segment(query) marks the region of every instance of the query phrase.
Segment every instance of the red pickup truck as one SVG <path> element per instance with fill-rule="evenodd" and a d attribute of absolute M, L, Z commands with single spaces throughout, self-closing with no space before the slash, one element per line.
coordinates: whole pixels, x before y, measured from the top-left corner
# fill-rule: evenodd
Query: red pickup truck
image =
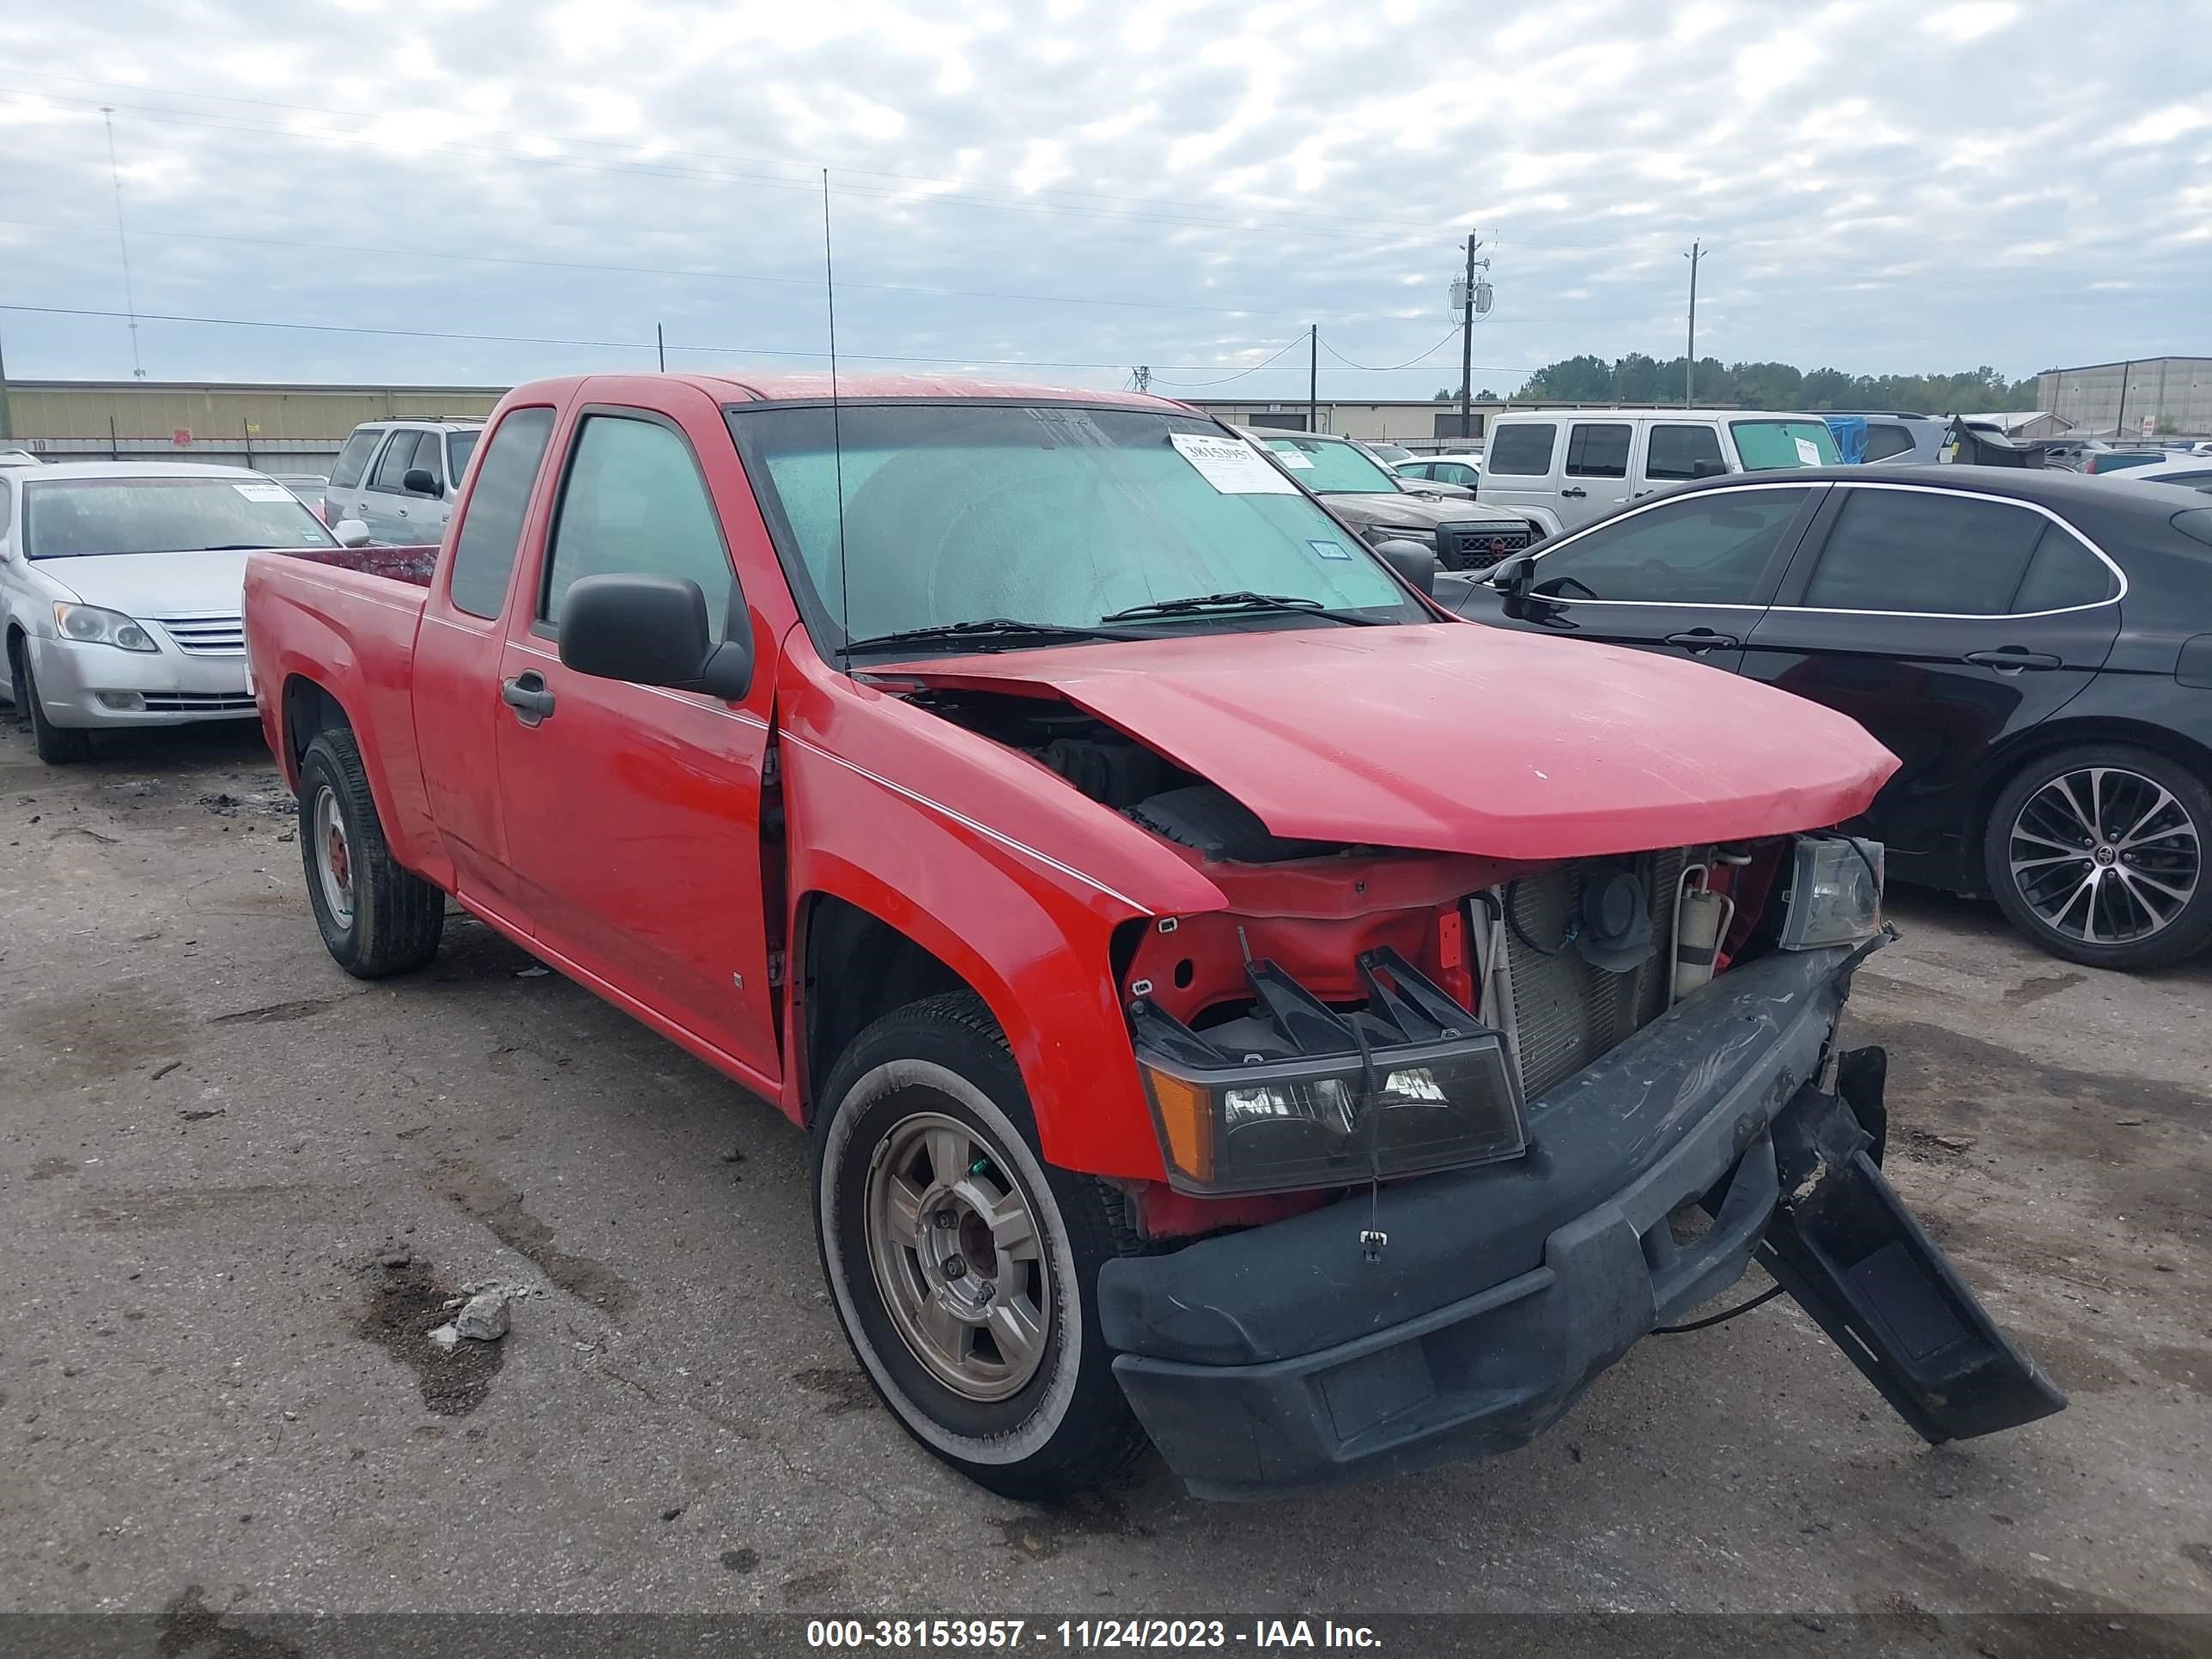
<path fill-rule="evenodd" d="M 1632 1342 L 1725 1290 L 1756 1256 L 1929 1439 L 1984 1433 L 2060 1408 L 2063 1398 L 1996 1329 L 1881 1177 L 1883 1056 L 1834 1044 L 1852 967 L 1880 944 L 1880 846 L 1841 834 L 1896 763 L 1847 718 L 1760 685 L 1632 650 L 1570 647 L 1458 622 L 1427 598 L 1432 556 L 1404 543 L 1379 548 L 1202 414 L 1154 398 L 908 381 L 769 382 L 676 375 L 549 380 L 505 397 L 475 455 L 443 546 L 422 580 L 258 555 L 245 580 L 249 665 L 269 742 L 299 796 L 306 884 L 331 954 L 364 978 L 419 968 L 435 952 L 449 900 L 769 1100 L 811 1134 L 817 1241 L 835 1309 L 866 1371 L 903 1427 L 945 1461 L 998 1492 L 1040 1497 L 1092 1485 L 1150 1439 L 1195 1492 L 1226 1497 L 1400 1470 L 1517 1445 L 1555 1419 Z"/>

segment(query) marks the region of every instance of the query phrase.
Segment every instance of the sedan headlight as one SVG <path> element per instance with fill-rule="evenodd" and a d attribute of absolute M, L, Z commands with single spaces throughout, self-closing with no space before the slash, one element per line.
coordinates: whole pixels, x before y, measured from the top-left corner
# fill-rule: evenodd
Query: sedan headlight
<path fill-rule="evenodd" d="M 55 603 L 54 611 L 56 627 L 62 638 L 76 642 L 108 644 L 128 651 L 151 653 L 160 648 L 150 635 L 135 619 L 115 611 L 71 603 Z"/>
<path fill-rule="evenodd" d="M 1340 1015 L 1310 1000 L 1269 963 L 1254 964 L 1262 1008 L 1293 1009 L 1287 1021 L 1257 1016 L 1199 1034 L 1148 1003 L 1136 1011 L 1137 1058 L 1160 1136 L 1170 1184 L 1181 1191 L 1215 1194 L 1328 1187 L 1515 1158 L 1528 1149 L 1521 1103 L 1501 1038 L 1400 961 L 1387 965 L 1393 989 L 1369 1002 L 1369 1012 Z M 1362 1020 L 1364 1055 L 1348 1021 Z M 1293 1032 L 1305 1053 L 1281 1052 Z"/>
<path fill-rule="evenodd" d="M 1437 531 L 1433 528 L 1375 525 L 1368 527 L 1364 532 L 1365 538 L 1372 544 L 1395 540 L 1408 540 L 1432 548 L 1437 544 Z"/>
<path fill-rule="evenodd" d="M 1799 836 L 1795 846 L 1793 866 L 1778 943 L 1783 949 L 1806 950 L 1851 943 L 1871 936 L 1880 927 L 1885 855 L 1884 844 L 1870 839 L 1839 836 Z"/>

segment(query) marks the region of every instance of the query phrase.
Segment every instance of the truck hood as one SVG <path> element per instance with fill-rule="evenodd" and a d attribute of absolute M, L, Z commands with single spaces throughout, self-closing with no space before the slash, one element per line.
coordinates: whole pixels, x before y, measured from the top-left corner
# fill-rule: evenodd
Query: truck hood
<path fill-rule="evenodd" d="M 1319 497 L 1324 504 L 1361 529 L 1377 525 L 1434 529 L 1440 525 L 1503 524 L 1518 526 L 1527 523 L 1526 514 L 1477 501 L 1472 492 L 1462 491 L 1457 499 L 1429 499 L 1412 492 L 1332 494 Z"/>
<path fill-rule="evenodd" d="M 1429 625 L 1258 629 L 929 661 L 882 672 L 901 681 L 1062 698 L 1236 796 L 1280 837 L 1547 860 L 1765 836 L 1831 825 L 1863 811 L 1899 763 L 1850 718 L 1763 684 L 1678 659 L 1452 623 Z"/>
<path fill-rule="evenodd" d="M 79 601 L 143 618 L 209 611 L 234 617 L 241 612 L 243 574 L 251 550 L 222 550 L 63 557 L 36 561 L 32 568 L 74 594 Z"/>

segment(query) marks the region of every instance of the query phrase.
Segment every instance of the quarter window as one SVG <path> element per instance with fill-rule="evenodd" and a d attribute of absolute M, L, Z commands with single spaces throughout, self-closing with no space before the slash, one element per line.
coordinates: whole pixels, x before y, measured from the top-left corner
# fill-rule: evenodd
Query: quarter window
<path fill-rule="evenodd" d="M 1651 507 L 1572 538 L 1537 560 L 1533 592 L 1547 598 L 1684 605 L 1757 605 L 1764 602 L 1772 587 L 1772 576 L 1789 546 L 1789 532 L 1809 491 L 1793 489 L 1722 490 Z"/>
<path fill-rule="evenodd" d="M 1557 427 L 1548 422 L 1509 424 L 1496 428 L 1489 442 L 1486 467 L 1491 476 L 1544 476 L 1550 471 Z"/>
<path fill-rule="evenodd" d="M 613 573 L 656 574 L 692 580 L 705 594 L 712 638 L 720 642 L 733 577 L 714 509 L 688 443 L 678 433 L 654 422 L 620 416 L 586 416 L 573 445 L 562 497 L 553 532 L 541 619 L 558 626 L 562 596 L 580 576 Z"/>
<path fill-rule="evenodd" d="M 1869 463 L 1881 461 L 1911 452 L 1915 446 L 1911 434 L 1901 425 L 1869 423 L 1867 433 L 1863 460 Z"/>
<path fill-rule="evenodd" d="M 518 548 L 526 507 L 550 436 L 553 417 L 551 409 L 533 407 L 515 410 L 504 417 L 494 435 L 466 501 L 453 556 L 449 592 L 454 607 L 475 616 L 492 619 L 501 613 Z"/>
<path fill-rule="evenodd" d="M 1572 428 L 1567 449 L 1565 472 L 1571 477 L 1625 478 L 1633 428 L 1628 423 L 1577 423 Z"/>
<path fill-rule="evenodd" d="M 2010 609 L 2013 614 L 2026 614 L 2100 604 L 2114 596 L 2115 584 L 2111 570 L 2076 538 L 2057 525 L 2046 524 Z"/>
<path fill-rule="evenodd" d="M 364 428 L 355 431 L 345 442 L 334 464 L 329 483 L 334 489 L 350 489 L 359 483 L 382 431 L 376 428 Z"/>
<path fill-rule="evenodd" d="M 1728 471 L 1716 431 L 1711 426 L 1674 423 L 1654 424 L 1650 429 L 1645 477 L 1650 480 L 1690 480 L 1704 476 L 1716 476 Z M 1702 473 L 1698 464 L 1707 463 Z"/>
<path fill-rule="evenodd" d="M 1808 608 L 1971 616 L 2000 616 L 2008 613 L 2048 521 L 2024 507 L 1956 495 L 1941 490 L 1856 489 L 1849 490 L 1802 602 Z"/>

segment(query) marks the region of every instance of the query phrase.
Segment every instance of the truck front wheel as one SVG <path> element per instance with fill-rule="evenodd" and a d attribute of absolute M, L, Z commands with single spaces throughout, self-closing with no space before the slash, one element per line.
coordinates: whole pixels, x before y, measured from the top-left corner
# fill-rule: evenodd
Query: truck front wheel
<path fill-rule="evenodd" d="M 441 890 L 401 867 L 392 859 L 354 734 L 342 728 L 322 732 L 309 744 L 300 766 L 298 834 L 309 896 L 319 931 L 332 957 L 349 973 L 365 980 L 386 976 L 420 968 L 434 956 L 441 936 L 445 901 Z"/>
<path fill-rule="evenodd" d="M 1145 1441 L 1113 1373 L 1096 1313 L 1097 1275 L 1104 1261 L 1139 1249 L 1099 1182 L 1044 1165 L 1024 1087 L 1004 1036 L 979 998 L 963 991 L 936 996 L 884 1016 L 862 1033 L 834 1066 L 814 1122 L 815 1214 L 824 1271 L 842 1324 L 874 1387 L 908 1433 L 975 1482 L 1008 1497 L 1040 1500 L 1091 1488 L 1131 1461 Z"/>

